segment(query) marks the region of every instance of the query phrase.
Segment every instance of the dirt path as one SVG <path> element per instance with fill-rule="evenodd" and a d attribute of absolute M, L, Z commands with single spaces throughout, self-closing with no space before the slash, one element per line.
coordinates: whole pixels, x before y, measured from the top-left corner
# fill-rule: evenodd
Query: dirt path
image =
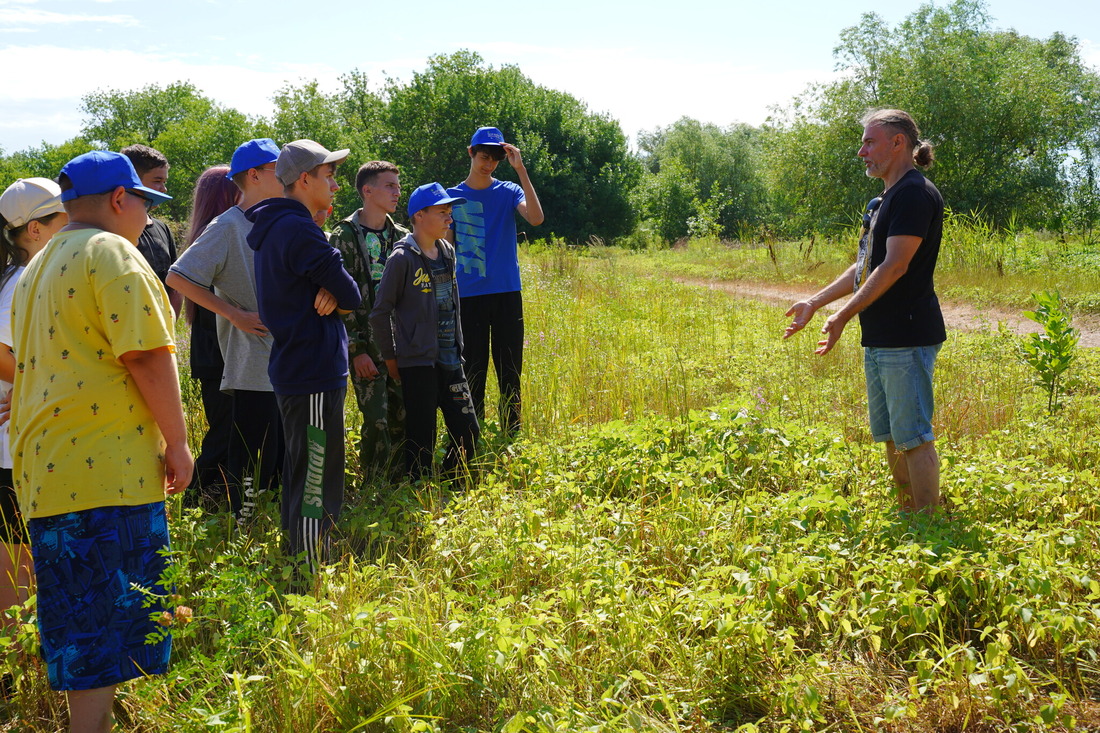
<path fill-rule="evenodd" d="M 995 329 L 998 323 L 1003 321 L 1011 331 L 1017 334 L 1040 332 L 1042 327 L 1022 316 L 1021 312 L 990 308 L 980 309 L 963 302 L 941 301 L 941 307 L 948 330 L 978 331 Z M 735 297 L 747 298 L 772 303 L 786 307 L 795 302 L 811 296 L 814 291 L 795 286 L 771 283 L 733 282 L 715 282 L 685 278 L 675 278 L 680 282 L 726 292 Z M 1100 347 L 1100 319 L 1095 316 L 1076 316 L 1073 324 L 1080 332 L 1079 346 L 1087 347 Z M 831 312 L 836 309 L 837 304 L 831 304 L 825 308 Z"/>

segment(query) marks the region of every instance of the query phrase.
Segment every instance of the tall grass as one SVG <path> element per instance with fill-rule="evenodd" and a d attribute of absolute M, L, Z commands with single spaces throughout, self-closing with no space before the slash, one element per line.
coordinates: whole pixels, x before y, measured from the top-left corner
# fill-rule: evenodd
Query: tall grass
<path fill-rule="evenodd" d="M 935 278 L 937 290 L 943 299 L 961 301 L 981 307 L 1025 309 L 1033 293 L 1053 288 L 1062 292 L 1069 306 L 1082 313 L 1100 313 L 1100 250 L 1092 239 L 1044 232 L 995 230 L 976 216 L 949 212 L 945 219 L 943 239 Z M 798 241 L 752 243 L 694 240 L 681 247 L 628 252 L 610 249 L 620 260 L 622 266 L 636 273 L 663 273 L 690 279 L 784 283 L 810 291 L 825 284 L 854 262 L 860 232 L 855 228 L 839 236 L 818 235 Z"/>
<path fill-rule="evenodd" d="M 352 491 L 333 562 L 304 594 L 291 593 L 273 504 L 244 532 L 224 518 L 172 505 L 178 603 L 193 608 L 194 621 L 178 626 L 170 674 L 124 685 L 117 717 L 124 731 L 620 731 L 1085 730 L 1100 727 L 1100 521 L 1094 426 L 1100 414 L 1096 358 L 1086 353 L 1057 423 L 1045 416 L 1044 401 L 1015 357 L 1016 337 L 1006 333 L 953 334 L 937 365 L 937 417 L 949 514 L 937 520 L 897 516 L 880 449 L 868 441 L 856 332 L 825 358 L 813 356 L 810 330 L 784 343 L 782 309 L 631 272 L 618 257 L 553 248 L 523 258 L 528 346 L 524 375 L 524 440 L 507 447 L 490 437 L 480 487 L 458 496 L 437 485 L 381 487 L 373 502 Z M 8 731 L 55 731 L 67 720 L 34 655 L 33 626 L 0 641 L 17 693 L 0 707 Z"/>

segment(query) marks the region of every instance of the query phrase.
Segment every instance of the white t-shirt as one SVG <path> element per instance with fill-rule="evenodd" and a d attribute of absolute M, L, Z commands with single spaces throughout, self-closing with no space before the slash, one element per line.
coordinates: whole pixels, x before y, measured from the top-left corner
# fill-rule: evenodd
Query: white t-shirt
<path fill-rule="evenodd" d="M 17 281 L 25 268 L 20 266 L 13 270 L 5 281 L 0 292 L 0 345 L 13 346 L 11 307 Z M 8 429 L 8 425 L 0 426 L 0 468 L 13 468 Z M 12 388 L 12 383 L 7 382 L 0 379 L 0 396 L 6 395 Z"/>
<path fill-rule="evenodd" d="M 213 288 L 217 296 L 234 306 L 252 312 L 258 312 L 254 270 L 254 253 L 247 243 L 246 237 L 252 226 L 238 206 L 233 206 L 212 221 L 171 267 L 170 271 L 203 288 Z M 268 366 L 272 345 L 271 337 L 248 334 L 234 326 L 219 314 L 216 321 L 220 347 L 225 364 L 221 386 L 222 391 L 231 392 L 236 389 L 271 393 L 272 388 L 268 374 Z"/>

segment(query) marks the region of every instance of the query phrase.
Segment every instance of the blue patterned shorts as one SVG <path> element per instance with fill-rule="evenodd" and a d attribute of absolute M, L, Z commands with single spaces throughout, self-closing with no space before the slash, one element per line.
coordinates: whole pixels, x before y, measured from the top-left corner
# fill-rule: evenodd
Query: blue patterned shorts
<path fill-rule="evenodd" d="M 115 685 L 126 680 L 166 672 L 172 640 L 155 621 L 166 608 L 161 578 L 170 561 L 162 551 L 170 547 L 164 502 L 136 506 L 112 506 L 30 520 L 31 548 L 37 580 L 38 624 L 51 687 L 56 690 L 88 690 Z M 157 595 L 147 595 L 132 586 L 146 589 Z M 146 643 L 152 633 L 155 643 Z"/>

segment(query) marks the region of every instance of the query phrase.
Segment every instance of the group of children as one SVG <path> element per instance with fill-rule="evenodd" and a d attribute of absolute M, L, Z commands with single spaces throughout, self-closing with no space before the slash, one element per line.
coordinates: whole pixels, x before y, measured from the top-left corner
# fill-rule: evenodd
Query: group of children
<path fill-rule="evenodd" d="M 311 569 L 325 558 L 330 529 L 340 513 L 344 489 L 344 402 L 349 372 L 363 418 L 360 463 L 365 478 L 380 482 L 419 477 L 431 469 L 437 409 L 442 411 L 451 442 L 443 468 L 453 476 L 462 472 L 477 446 L 490 353 L 501 385 L 501 424 L 510 437 L 519 430 L 523 324 L 514 211 L 536 226 L 544 216 L 519 152 L 494 128 L 480 128 L 471 139 L 469 177 L 450 191 L 436 182 L 420 186 L 408 197 L 409 232 L 393 221 L 401 191 L 398 167 L 378 160 L 360 167 L 355 183 L 364 205 L 325 234 L 319 223 L 332 209 L 337 166 L 349 155 L 304 139 L 279 147 L 269 139 L 248 140 L 235 151 L 230 164 L 206 171 L 197 186 L 189 245 L 177 259 L 170 231 L 148 211 L 167 199 L 168 162 L 150 147 L 88 153 L 68 162 L 57 179 L 18 180 L 0 196 L 2 274 L 0 312 L 0 378 L 11 388 L 11 456 L 0 439 L 0 502 L 3 537 L 3 608 L 25 599 L 31 565 L 20 528 L 25 519 L 37 585 L 38 619 L 51 686 L 68 694 L 73 730 L 108 730 L 115 686 L 125 680 L 166 670 L 171 637 L 147 644 L 161 602 L 150 603 L 136 588 L 160 589 L 168 542 L 164 495 L 189 488 L 224 490 L 238 518 L 253 513 L 257 492 L 281 485 L 282 523 L 292 555 L 302 554 Z M 185 295 L 192 327 L 192 361 L 211 428 L 196 464 L 188 449 L 174 353 L 174 313 L 181 300 Z M 521 184 L 494 179 L 495 166 L 507 157 Z"/>

